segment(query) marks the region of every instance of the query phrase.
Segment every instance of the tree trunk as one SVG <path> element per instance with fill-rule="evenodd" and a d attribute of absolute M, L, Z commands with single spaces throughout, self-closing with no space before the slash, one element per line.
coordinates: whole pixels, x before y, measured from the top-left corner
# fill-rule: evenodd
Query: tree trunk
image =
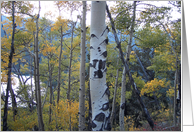
<path fill-rule="evenodd" d="M 52 119 L 51 120 L 52 108 L 51 110 L 52 105 L 51 107 L 52 103 L 53 94 L 52 85 L 52 67 L 49 63 L 49 83 L 50 91 L 50 95 L 49 99 L 50 97 L 49 101 L 50 99 L 49 104 L 50 104 L 49 107 L 49 125 L 51 123 Z M 58 105 L 58 104 L 57 103 L 57 105 Z"/>
<path fill-rule="evenodd" d="M 30 68 L 30 72 L 31 86 L 31 110 L 30 110 L 32 113 L 33 109 L 33 100 L 34 98 L 32 86 L 32 57 L 31 57 L 30 61 L 31 63 Z"/>
<path fill-rule="evenodd" d="M 154 124 L 144 103 L 143 102 L 143 101 L 140 96 L 140 91 L 138 90 L 133 78 L 130 72 L 130 71 L 129 67 L 124 58 L 123 52 L 121 48 L 121 43 L 118 38 L 115 28 L 113 20 L 108 8 L 107 4 L 106 7 L 107 13 L 111 23 L 112 28 L 116 43 L 117 43 L 117 47 L 119 50 L 120 57 L 124 66 L 125 66 L 126 70 L 126 74 L 127 74 L 132 85 L 133 89 L 134 90 L 138 100 L 141 106 L 143 111 L 145 114 L 147 120 L 149 124 L 152 129 L 154 128 Z"/>
<path fill-rule="evenodd" d="M 70 54 L 69 67 L 68 81 L 68 89 L 67 94 L 67 98 L 70 102 L 70 98 L 71 84 L 70 86 L 71 80 L 71 66 L 73 54 L 73 50 L 72 46 L 73 42 L 73 36 L 75 24 L 72 20 L 72 28 L 71 37 L 71 41 Z"/>
<path fill-rule="evenodd" d="M 113 122 L 115 113 L 115 105 L 116 101 L 117 89 L 118 80 L 119 74 L 119 69 L 118 67 L 117 72 L 116 77 L 114 90 L 114 94 L 112 106 L 112 110 L 110 119 L 111 125 L 112 126 L 113 126 Z M 117 66 L 118 66 L 119 58 L 117 60 Z"/>
<path fill-rule="evenodd" d="M 40 11 L 40 0 L 39 3 L 39 12 L 36 19 L 36 31 L 35 46 L 35 69 L 36 85 L 37 89 L 36 87 L 37 92 L 36 90 L 37 94 L 37 107 L 38 119 L 39 129 L 40 131 L 44 131 L 44 127 L 42 114 L 41 99 L 41 91 L 40 87 L 39 68 L 39 63 L 38 48 L 38 35 L 39 31 L 38 22 Z"/>
<path fill-rule="evenodd" d="M 60 91 L 61 77 L 61 58 L 62 54 L 63 40 L 63 34 L 62 36 L 63 32 L 62 27 L 61 25 L 61 46 L 59 58 L 59 62 L 58 66 L 59 64 L 58 69 L 58 81 L 57 82 L 58 86 L 57 84 L 58 89 L 57 96 L 57 103 L 59 103 Z"/>
<path fill-rule="evenodd" d="M 176 98 L 177 92 L 175 91 L 177 91 L 176 87 L 177 81 L 177 71 L 176 69 L 175 74 L 174 87 L 174 115 L 173 116 L 174 120 L 173 118 L 174 122 L 174 126 L 176 126 L 177 121 L 176 114 Z"/>
<path fill-rule="evenodd" d="M 121 95 L 120 110 L 119 118 L 120 124 L 120 130 L 123 131 L 125 130 L 124 125 L 124 115 L 125 105 L 125 101 L 126 85 L 126 70 L 124 66 L 123 70 L 122 79 L 122 84 Z M 131 51 L 131 47 L 133 35 L 134 28 L 135 22 L 135 17 L 136 13 L 135 15 L 136 9 L 136 1 L 134 1 L 134 5 L 132 6 L 134 6 L 133 15 L 132 22 L 130 23 L 132 23 L 131 27 L 130 34 L 129 42 L 127 48 L 126 60 L 124 61 L 128 62 Z"/>
<path fill-rule="evenodd" d="M 12 16 L 13 18 L 12 23 L 13 29 L 12 36 L 11 49 L 9 57 L 8 72 L 8 80 L 7 84 L 6 95 L 4 109 L 3 124 L 3 131 L 7 131 L 8 129 L 7 122 L 8 106 L 8 101 L 9 91 L 11 88 L 11 78 L 12 66 L 12 62 L 14 51 L 14 43 L 15 27 L 16 27 L 15 22 L 15 15 L 14 17 L 15 10 L 14 5 L 14 1 L 12 1 Z"/>
<path fill-rule="evenodd" d="M 126 86 L 126 71 L 124 66 L 122 76 L 122 81 L 121 96 L 120 106 L 119 115 L 119 121 L 120 131 L 125 131 L 124 122 L 124 116 L 125 104 L 125 100 Z"/>
<path fill-rule="evenodd" d="M 12 88 L 12 87 L 11 85 L 10 90 L 12 100 L 12 104 L 13 118 L 14 122 L 15 121 L 15 117 L 17 114 L 17 105 L 15 96 L 14 92 Z"/>
<path fill-rule="evenodd" d="M 86 5 L 86 1 L 81 2 L 83 3 L 83 16 L 81 20 L 81 27 L 82 25 L 81 34 L 81 54 L 80 71 L 80 81 L 79 98 L 79 131 L 83 131 L 86 130 L 85 123 L 85 51 L 86 53 L 85 49 L 86 33 L 86 10 L 87 6 Z"/>
<path fill-rule="evenodd" d="M 105 22 L 105 13 L 106 1 L 92 1 L 91 14 L 91 27 L 90 31 L 91 35 L 90 44 L 90 91 L 91 95 L 92 111 L 92 127 L 93 131 L 102 130 L 111 130 L 110 120 L 109 103 L 109 98 L 110 92 L 108 86 L 107 88 L 106 79 L 106 70 L 107 72 L 106 63 L 106 59 L 107 55 L 106 46 L 108 42 L 107 37 L 107 35 L 109 31 L 108 27 L 106 27 Z"/>

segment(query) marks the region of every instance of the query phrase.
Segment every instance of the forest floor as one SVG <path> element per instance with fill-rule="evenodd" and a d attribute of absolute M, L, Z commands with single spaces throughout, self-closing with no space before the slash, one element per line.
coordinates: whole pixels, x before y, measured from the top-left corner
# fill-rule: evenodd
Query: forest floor
<path fill-rule="evenodd" d="M 171 124 L 173 123 L 169 123 L 168 121 L 165 122 L 157 122 L 153 123 L 155 124 L 155 126 L 153 131 L 181 131 L 181 124 L 180 123 L 175 126 Z M 138 128 L 142 131 L 152 131 L 152 130 L 150 127 L 148 123 L 146 124 L 145 124 L 140 128 Z"/>

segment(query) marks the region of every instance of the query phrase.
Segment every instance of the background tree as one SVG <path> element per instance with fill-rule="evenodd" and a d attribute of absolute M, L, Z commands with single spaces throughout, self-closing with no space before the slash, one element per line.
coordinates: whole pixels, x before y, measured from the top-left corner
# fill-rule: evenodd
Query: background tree
<path fill-rule="evenodd" d="M 85 60 L 86 44 L 85 46 L 86 40 L 86 12 L 87 8 L 86 1 L 84 1 L 82 2 L 83 6 L 83 15 L 80 21 L 81 23 L 81 51 L 80 56 L 81 54 L 80 67 L 80 81 L 79 98 L 79 131 L 83 131 L 86 130 L 85 123 L 85 62 L 86 58 Z"/>
<path fill-rule="evenodd" d="M 7 77 L 8 75 L 8 79 L 6 92 L 5 104 L 4 109 L 3 124 L 3 130 L 6 131 L 8 130 L 7 122 L 8 106 L 8 102 L 9 90 L 12 91 L 11 88 L 12 90 L 11 84 L 11 80 L 12 64 L 12 60 L 14 52 L 14 44 L 15 28 L 16 27 L 15 20 L 15 16 L 14 12 L 15 14 L 14 0 L 12 3 L 12 19 L 13 17 L 12 24 L 13 29 L 12 34 L 12 36 L 11 49 L 9 57 L 8 72 Z M 15 109 L 14 111 L 14 115 L 16 114 L 16 108 L 13 108 L 17 106 L 15 106 L 12 108 Z"/>

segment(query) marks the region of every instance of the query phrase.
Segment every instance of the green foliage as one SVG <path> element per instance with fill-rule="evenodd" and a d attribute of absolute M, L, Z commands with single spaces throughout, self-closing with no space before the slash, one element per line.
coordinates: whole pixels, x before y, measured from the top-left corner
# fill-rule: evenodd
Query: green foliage
<path fill-rule="evenodd" d="M 154 47 L 153 48 L 164 45 L 164 43 L 165 45 L 167 41 L 167 37 L 166 35 L 163 31 L 158 28 L 148 27 L 150 26 L 146 27 L 148 26 L 145 27 L 141 29 L 136 33 L 134 34 L 140 39 L 136 39 L 136 40 L 141 46 L 142 47 L 150 48 Z"/>

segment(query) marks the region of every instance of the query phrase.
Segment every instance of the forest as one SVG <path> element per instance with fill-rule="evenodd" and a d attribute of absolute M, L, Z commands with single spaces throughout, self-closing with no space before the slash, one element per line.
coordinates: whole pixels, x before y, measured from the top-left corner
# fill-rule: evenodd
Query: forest
<path fill-rule="evenodd" d="M 53 1 L 53 5 L 57 13 L 47 5 L 50 10 L 44 13 L 42 1 L 2 1 L 1 4 L 1 130 L 4 131 L 181 131 L 181 39 L 181 1 Z M 89 20 L 90 24 L 86 24 Z"/>

